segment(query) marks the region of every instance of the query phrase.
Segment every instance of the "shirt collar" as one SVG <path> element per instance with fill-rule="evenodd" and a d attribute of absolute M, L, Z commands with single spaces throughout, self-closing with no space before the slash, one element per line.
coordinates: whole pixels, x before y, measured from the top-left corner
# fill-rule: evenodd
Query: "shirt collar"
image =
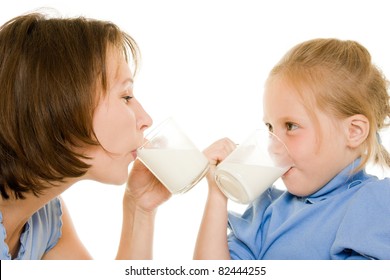
<path fill-rule="evenodd" d="M 360 159 L 357 159 L 345 168 L 326 184 L 320 189 L 316 192 L 306 197 L 301 197 L 300 199 L 305 202 L 311 204 L 324 200 L 330 197 L 338 194 L 344 191 L 354 187 L 358 185 L 369 177 L 363 169 L 355 173 L 353 172 L 356 167 L 360 164 Z"/>

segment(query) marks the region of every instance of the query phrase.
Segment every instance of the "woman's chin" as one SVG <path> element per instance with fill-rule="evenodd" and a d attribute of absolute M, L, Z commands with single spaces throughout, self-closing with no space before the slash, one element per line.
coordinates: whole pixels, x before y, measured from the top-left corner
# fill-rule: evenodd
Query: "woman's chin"
<path fill-rule="evenodd" d="M 128 174 L 127 170 L 123 172 L 122 171 L 120 175 L 119 172 L 115 172 L 116 174 L 113 172 L 109 174 L 106 174 L 109 176 L 100 176 L 97 178 L 93 178 L 94 180 L 104 184 L 113 185 L 122 185 L 126 183 L 128 178 Z"/>
<path fill-rule="evenodd" d="M 122 185 L 126 183 L 128 178 L 128 174 L 127 172 L 122 176 L 118 176 L 118 178 L 115 178 L 111 184 L 114 185 Z"/>

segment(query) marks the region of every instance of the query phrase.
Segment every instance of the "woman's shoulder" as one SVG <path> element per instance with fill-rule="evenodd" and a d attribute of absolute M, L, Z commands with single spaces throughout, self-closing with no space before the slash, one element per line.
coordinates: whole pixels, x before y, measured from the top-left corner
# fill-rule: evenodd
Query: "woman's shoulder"
<path fill-rule="evenodd" d="M 55 227 L 55 228 L 60 225 L 61 220 L 62 212 L 61 200 L 57 197 L 50 201 L 40 209 L 32 216 L 32 220 L 34 224 L 41 223 L 43 223 L 50 227 Z"/>
<path fill-rule="evenodd" d="M 60 198 L 55 198 L 42 207 L 29 218 L 20 237 L 21 246 L 16 259 L 41 259 L 43 255 L 57 243 L 61 235 L 62 223 L 62 208 Z M 1 224 L 0 229 L 0 242 L 1 248 L 0 259 L 12 259 L 8 251 L 8 247 L 4 242 L 6 234 L 5 228 Z"/>
<path fill-rule="evenodd" d="M 29 222 L 31 229 L 31 234 L 28 235 L 28 239 L 32 240 L 32 242 L 28 242 L 26 239 L 26 243 L 31 244 L 31 246 L 28 251 L 31 255 L 29 259 L 41 258 L 44 254 L 56 245 L 62 233 L 62 211 L 61 202 L 59 198 L 55 198 L 49 202 L 35 213 L 31 218 Z M 42 241 L 45 240 L 46 248 L 38 248 L 33 244 L 39 244 L 38 239 Z M 27 248 L 30 246 L 26 246 Z"/>

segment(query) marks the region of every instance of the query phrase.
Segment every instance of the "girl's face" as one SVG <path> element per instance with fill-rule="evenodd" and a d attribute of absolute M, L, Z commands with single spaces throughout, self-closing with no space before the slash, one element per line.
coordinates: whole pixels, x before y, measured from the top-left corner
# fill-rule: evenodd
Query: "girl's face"
<path fill-rule="evenodd" d="M 108 91 L 106 95 L 100 98 L 99 102 L 94 112 L 93 121 L 93 127 L 97 138 L 101 146 L 92 147 L 88 152 L 88 156 L 92 157 L 91 167 L 88 172 L 90 178 L 101 182 L 112 184 L 122 184 L 126 181 L 128 174 L 128 166 L 136 157 L 136 150 L 143 142 L 144 137 L 143 134 L 144 130 L 152 125 L 152 120 L 134 96 L 133 91 L 133 79 L 132 74 L 123 56 L 112 49 L 107 58 L 107 69 Z"/>
<path fill-rule="evenodd" d="M 318 121 L 314 121 L 303 104 L 296 90 L 287 83 L 281 77 L 272 77 L 266 85 L 264 96 L 264 121 L 270 130 L 278 136 L 286 145 L 294 162 L 294 166 L 282 177 L 284 183 L 290 193 L 299 196 L 307 196 L 314 193 L 322 187 L 344 168 L 348 165 L 350 158 L 345 156 L 348 151 L 345 134 L 341 124 L 317 108 L 312 109 Z"/>

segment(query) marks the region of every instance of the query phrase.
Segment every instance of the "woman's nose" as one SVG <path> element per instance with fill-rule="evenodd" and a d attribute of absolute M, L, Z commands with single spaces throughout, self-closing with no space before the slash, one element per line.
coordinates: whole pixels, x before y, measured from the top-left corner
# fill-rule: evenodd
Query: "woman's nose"
<path fill-rule="evenodd" d="M 143 131 L 152 126 L 153 122 L 152 118 L 150 116 L 144 109 L 140 103 L 138 103 L 137 118 L 137 127 L 142 131 Z"/>

